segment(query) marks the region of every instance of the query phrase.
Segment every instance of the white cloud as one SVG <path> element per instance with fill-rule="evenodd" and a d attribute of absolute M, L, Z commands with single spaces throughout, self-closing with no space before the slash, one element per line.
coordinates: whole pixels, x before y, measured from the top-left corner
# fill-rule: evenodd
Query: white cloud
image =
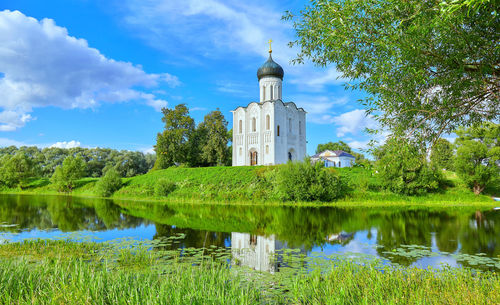
<path fill-rule="evenodd" d="M 173 1 L 151 0 L 125 0 L 126 16 L 124 20 L 127 25 L 132 28 L 132 33 L 140 37 L 153 47 L 158 48 L 177 58 L 177 62 L 204 65 L 203 58 L 226 58 L 235 54 L 247 56 L 256 55 L 267 59 L 267 41 L 272 38 L 273 59 L 285 68 L 285 76 L 291 83 L 303 90 L 318 92 L 324 90 L 326 86 L 342 84 L 345 80 L 338 78 L 341 74 L 333 67 L 326 69 L 313 67 L 312 63 L 307 62 L 303 65 L 291 65 L 290 61 L 298 54 L 298 48 L 289 48 L 288 43 L 293 40 L 295 34 L 291 24 L 281 20 L 284 9 L 279 4 L 273 5 L 270 1 L 256 0 L 251 2 L 210 0 L 195 0 Z M 238 88 L 218 86 L 218 91 L 237 94 L 241 93 Z"/>
<path fill-rule="evenodd" d="M 156 152 L 154 151 L 154 147 L 151 147 L 143 149 L 140 151 L 145 154 L 155 154 Z"/>
<path fill-rule="evenodd" d="M 166 105 L 166 101 L 156 99 L 154 95 L 141 91 L 136 88 L 152 88 L 164 83 L 171 87 L 179 86 L 180 82 L 175 76 L 166 73 L 160 74 L 148 74 L 140 67 L 128 62 L 117 61 L 107 58 L 96 49 L 89 47 L 86 40 L 69 36 L 67 29 L 56 25 L 53 19 L 38 20 L 25 16 L 20 11 L 0 11 L 0 80 L 0 131 L 11 131 L 21 127 L 33 119 L 29 113 L 36 107 L 54 106 L 64 108 L 82 108 L 95 107 L 104 102 L 121 102 L 134 100 L 141 101 L 157 109 L 162 105 Z"/>
<path fill-rule="evenodd" d="M 22 142 L 6 138 L 0 138 L 0 147 L 17 146 L 17 147 L 26 146 L 31 146 Z"/>
<path fill-rule="evenodd" d="M 57 142 L 51 145 L 50 144 L 50 148 L 62 148 L 67 149 L 71 148 L 80 147 L 81 145 L 82 144 L 78 141 L 72 140 L 72 141 L 65 142 L 67 141 L 59 142 Z"/>
<path fill-rule="evenodd" d="M 338 107 L 344 105 L 348 103 L 348 99 L 345 97 L 332 98 L 327 96 L 299 95 L 298 95 L 293 98 L 298 107 L 302 107 L 307 113 L 307 121 L 318 124 L 332 124 L 335 120 L 335 114 Z"/>
<path fill-rule="evenodd" d="M 373 116 L 366 114 L 365 110 L 361 109 L 357 109 L 352 111 L 344 113 L 334 118 L 334 121 L 337 126 L 337 136 L 342 137 L 348 134 L 354 135 L 358 135 L 362 132 L 367 128 L 373 129 L 379 127 Z"/>

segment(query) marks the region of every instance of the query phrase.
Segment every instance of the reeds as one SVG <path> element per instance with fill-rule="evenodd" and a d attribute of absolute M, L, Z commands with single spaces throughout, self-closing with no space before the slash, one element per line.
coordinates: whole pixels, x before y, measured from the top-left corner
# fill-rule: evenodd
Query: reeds
<path fill-rule="evenodd" d="M 0 304 L 487 304 L 500 304 L 500 279 L 498 274 L 489 272 L 484 273 L 462 268 L 446 268 L 438 270 L 393 267 L 374 262 L 365 261 L 361 264 L 350 259 L 340 257 L 317 269 L 314 262 L 304 263 L 303 259 L 296 259 L 294 267 L 275 273 L 257 272 L 247 268 L 230 265 L 231 252 L 222 248 L 165 250 L 180 237 L 170 239 L 144 243 L 136 242 L 105 243 L 58 241 L 27 241 L 23 243 L 10 243 L 0 246 Z"/>

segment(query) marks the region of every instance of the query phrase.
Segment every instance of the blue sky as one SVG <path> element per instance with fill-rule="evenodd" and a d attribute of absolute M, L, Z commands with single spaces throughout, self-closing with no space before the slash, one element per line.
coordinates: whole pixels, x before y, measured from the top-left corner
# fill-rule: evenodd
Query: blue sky
<path fill-rule="evenodd" d="M 309 63 L 298 65 L 289 64 L 298 50 L 288 48 L 287 43 L 295 38 L 290 24 L 280 19 L 285 10 L 298 12 L 308 1 L 300 1 L 144 0 L 45 0 L 0 0 L 0 146 L 16 145 L 104 147 L 144 151 L 150 151 L 155 142 L 156 134 L 163 129 L 160 108 L 186 103 L 198 124 L 209 111 L 219 108 L 232 125 L 231 110 L 258 99 L 257 69 L 267 58 L 268 40 L 273 39 L 273 57 L 284 69 L 283 97 L 285 101 L 293 101 L 307 111 L 308 154 L 313 154 L 318 143 L 343 140 L 355 148 L 364 148 L 371 137 L 362 132 L 367 127 L 376 128 L 374 120 L 366 115 L 357 100 L 363 97 L 363 93 L 344 90 L 343 83 L 334 67 L 318 68 Z"/>

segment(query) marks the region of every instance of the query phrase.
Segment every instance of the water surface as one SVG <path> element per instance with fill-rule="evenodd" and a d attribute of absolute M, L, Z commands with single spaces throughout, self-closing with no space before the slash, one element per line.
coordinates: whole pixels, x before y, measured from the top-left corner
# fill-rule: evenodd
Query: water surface
<path fill-rule="evenodd" d="M 184 238 L 171 247 L 186 248 L 231 247 L 234 261 L 258 270 L 277 271 L 280 266 L 279 260 L 271 265 L 270 260 L 271 254 L 288 249 L 295 249 L 298 254 L 328 258 L 332 254 L 367 255 L 380 258 L 390 263 L 406 266 L 431 267 L 441 268 L 443 264 L 493 270 L 500 270 L 500 212 L 489 209 L 463 208 L 439 208 L 395 207 L 375 208 L 292 207 L 201 205 L 163 205 L 156 203 L 147 203 L 53 196 L 0 195 L 0 243 L 5 240 L 18 241 L 28 238 L 53 238 L 67 236 L 79 239 L 90 237 L 100 242 L 120 238 L 155 240 L 182 234 Z"/>

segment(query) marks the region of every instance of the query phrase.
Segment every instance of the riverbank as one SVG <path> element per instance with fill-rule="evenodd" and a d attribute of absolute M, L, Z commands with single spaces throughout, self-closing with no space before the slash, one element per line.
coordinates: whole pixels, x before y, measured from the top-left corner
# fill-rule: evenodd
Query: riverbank
<path fill-rule="evenodd" d="M 268 185 L 262 179 L 269 167 L 211 167 L 207 168 L 172 168 L 150 172 L 144 175 L 122 179 L 124 185 L 109 198 L 137 201 L 146 201 L 162 203 L 190 203 L 194 204 L 275 205 L 328 206 L 368 206 L 412 205 L 433 206 L 473 206 L 493 207 L 498 205 L 487 195 L 475 195 L 461 183 L 454 173 L 446 173 L 447 180 L 446 184 L 440 192 L 426 194 L 419 196 L 404 196 L 382 190 L 376 176 L 368 170 L 361 168 L 349 168 L 337 169 L 339 173 L 349 184 L 351 191 L 346 197 L 332 202 L 283 202 L 273 197 Z M 70 194 L 58 193 L 48 178 L 33 180 L 26 189 L 4 189 L 0 192 L 14 194 L 65 195 L 88 197 L 99 197 L 96 187 L 97 178 L 86 178 L 79 180 L 75 189 Z M 165 196 L 155 195 L 155 186 L 161 181 L 167 181 L 175 185 L 172 191 Z"/>
<path fill-rule="evenodd" d="M 30 241 L 22 243 L 9 243 L 0 245 L 0 303 L 11 304 L 51 304 L 55 303 L 70 304 L 156 304 L 160 303 L 171 304 L 311 304 L 350 303 L 380 304 L 395 303 L 412 304 L 420 302 L 446 304 L 498 304 L 500 300 L 500 279 L 498 274 L 489 272 L 475 273 L 468 269 L 456 268 L 446 268 L 442 270 L 434 270 L 411 268 L 395 268 L 378 264 L 375 262 L 361 266 L 348 260 L 339 260 L 329 267 L 307 273 L 296 268 L 286 276 L 286 270 L 273 274 L 265 272 L 256 272 L 243 267 L 233 266 L 228 269 L 227 261 L 230 253 L 218 253 L 215 248 L 212 253 L 196 251 L 180 256 L 177 250 L 164 250 L 160 247 L 148 252 L 141 246 L 100 244 L 91 242 L 79 243 L 64 241 Z"/>

